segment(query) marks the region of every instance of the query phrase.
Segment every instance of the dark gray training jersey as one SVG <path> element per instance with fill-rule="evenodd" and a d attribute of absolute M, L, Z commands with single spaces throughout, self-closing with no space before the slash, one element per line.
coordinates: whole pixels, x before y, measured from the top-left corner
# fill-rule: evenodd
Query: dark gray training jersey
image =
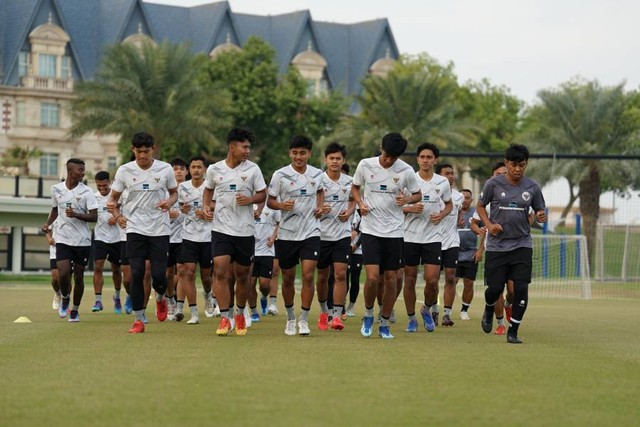
<path fill-rule="evenodd" d="M 470 229 L 470 221 L 475 212 L 475 208 L 469 208 L 467 212 L 463 212 L 464 221 L 463 226 L 458 228 L 458 232 L 460 241 L 458 261 L 473 261 L 473 257 L 477 247 L 477 235 Z"/>
<path fill-rule="evenodd" d="M 487 233 L 487 251 L 505 252 L 520 248 L 532 248 L 532 241 L 528 216 L 531 207 L 535 212 L 545 208 L 545 201 L 539 185 L 531 179 L 524 177 L 515 185 L 510 183 L 504 174 L 491 179 L 486 182 L 479 200 L 484 206 L 491 204 L 489 215 L 492 223 L 501 225 L 504 231 L 494 236 Z"/>

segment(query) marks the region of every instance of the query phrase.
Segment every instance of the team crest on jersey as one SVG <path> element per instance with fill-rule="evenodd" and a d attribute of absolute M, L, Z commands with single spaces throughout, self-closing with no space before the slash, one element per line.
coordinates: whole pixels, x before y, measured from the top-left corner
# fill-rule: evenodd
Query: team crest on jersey
<path fill-rule="evenodd" d="M 502 198 L 506 197 L 506 195 L 503 191 L 500 195 L 501 199 Z"/>
<path fill-rule="evenodd" d="M 156 183 L 158 183 L 160 179 L 159 177 L 155 177 L 154 179 Z"/>
<path fill-rule="evenodd" d="M 423 194 L 423 201 L 429 202 L 428 201 L 430 200 L 430 196 L 425 194 L 424 196 Z"/>
<path fill-rule="evenodd" d="M 528 192 L 526 191 L 522 193 L 522 199 L 525 201 L 529 201 L 531 197 L 531 194 Z"/>
<path fill-rule="evenodd" d="M 245 175 L 241 175 L 240 177 L 243 182 L 247 179 L 247 176 Z"/>
<path fill-rule="evenodd" d="M 343 194 L 347 194 L 346 193 L 348 190 L 348 188 L 344 187 L 342 189 Z"/>
<path fill-rule="evenodd" d="M 393 181 L 396 185 L 398 183 L 400 178 L 398 177 L 400 176 L 395 176 L 393 177 Z"/>
<path fill-rule="evenodd" d="M 81 199 L 81 197 L 76 197 L 76 201 L 80 201 Z"/>
<path fill-rule="evenodd" d="M 371 174 L 370 177 L 370 179 L 374 179 L 375 175 L 374 177 L 374 174 Z"/>
<path fill-rule="evenodd" d="M 311 180 L 310 183 L 311 185 L 315 187 L 316 183 L 316 182 L 315 180 Z"/>
<path fill-rule="evenodd" d="M 439 189 L 441 188 L 437 187 L 435 189 L 436 194 L 439 194 L 441 190 Z"/>
<path fill-rule="evenodd" d="M 510 202 L 509 203 L 509 207 L 512 208 L 516 208 L 518 207 L 516 202 L 512 202 L 514 201 Z"/>

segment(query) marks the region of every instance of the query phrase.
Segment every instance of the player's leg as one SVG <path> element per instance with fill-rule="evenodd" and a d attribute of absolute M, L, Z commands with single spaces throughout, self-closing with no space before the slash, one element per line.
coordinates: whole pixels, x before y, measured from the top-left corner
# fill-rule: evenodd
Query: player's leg
<path fill-rule="evenodd" d="M 102 292 L 104 283 L 104 279 L 103 272 L 106 259 L 103 256 L 101 259 L 97 258 L 98 254 L 97 245 L 96 246 L 96 258 L 94 262 L 93 283 L 94 292 L 95 298 L 95 302 L 91 309 L 94 312 L 103 311 Z"/>

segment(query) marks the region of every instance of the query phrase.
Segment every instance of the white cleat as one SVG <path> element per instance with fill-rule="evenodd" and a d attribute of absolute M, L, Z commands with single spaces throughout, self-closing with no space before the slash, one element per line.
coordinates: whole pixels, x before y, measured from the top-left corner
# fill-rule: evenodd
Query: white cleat
<path fill-rule="evenodd" d="M 302 336 L 306 336 L 310 335 L 310 331 L 311 332 L 309 328 L 308 322 L 304 320 L 300 320 L 299 322 L 298 320 L 298 326 L 299 334 Z"/>
<path fill-rule="evenodd" d="M 186 322 L 187 324 L 192 325 L 199 324 L 199 317 L 198 315 L 194 315 Z"/>
<path fill-rule="evenodd" d="M 278 309 L 276 305 L 274 304 L 270 304 L 268 307 L 267 313 L 270 315 L 274 315 L 272 316 L 278 315 Z"/>
<path fill-rule="evenodd" d="M 205 300 L 205 314 L 207 318 L 211 318 L 214 317 L 214 308 L 213 299 L 211 295 L 207 296 L 208 295 L 204 292 L 203 291 L 203 296 Z"/>
<path fill-rule="evenodd" d="M 461 311 L 460 314 L 460 319 L 463 320 L 470 320 L 470 316 L 469 316 L 468 312 L 465 311 Z"/>
<path fill-rule="evenodd" d="M 296 321 L 295 319 L 293 320 L 288 320 L 285 329 L 285 334 L 289 336 L 295 336 L 297 333 Z"/>
<path fill-rule="evenodd" d="M 216 317 L 221 317 L 221 313 L 218 305 L 215 305 L 213 311 L 213 316 Z"/>
<path fill-rule="evenodd" d="M 245 319 L 245 324 L 247 328 L 251 327 L 252 326 L 252 322 L 250 310 L 249 309 L 246 305 L 243 311 L 243 315 Z"/>
<path fill-rule="evenodd" d="M 58 310 L 60 306 L 62 298 L 59 294 L 55 293 L 54 294 L 52 304 L 52 309 L 54 310 Z"/>

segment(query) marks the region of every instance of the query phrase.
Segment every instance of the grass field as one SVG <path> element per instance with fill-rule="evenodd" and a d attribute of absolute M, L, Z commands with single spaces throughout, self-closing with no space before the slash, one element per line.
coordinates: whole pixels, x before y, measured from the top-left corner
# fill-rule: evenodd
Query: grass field
<path fill-rule="evenodd" d="M 128 335 L 131 317 L 111 313 L 111 291 L 105 291 L 106 311 L 91 314 L 92 293 L 86 291 L 78 325 L 59 319 L 51 307 L 51 290 L 44 284 L 0 284 L 0 375 L 4 384 L 0 391 L 0 426 L 162 426 L 175 425 L 290 426 L 439 425 L 458 426 L 534 426 L 637 425 L 640 414 L 640 312 L 636 301 L 532 299 L 520 332 L 524 345 L 507 345 L 504 337 L 484 334 L 479 325 L 482 296 L 477 294 L 470 323 L 459 321 L 456 307 L 454 328 L 439 328 L 433 333 L 404 334 L 405 315 L 392 328 L 396 340 L 366 339 L 359 335 L 360 317 L 349 319 L 343 332 L 320 332 L 314 327 L 310 337 L 288 337 L 283 334 L 285 316 L 269 317 L 251 327 L 247 336 L 215 337 L 216 319 L 201 317 L 201 325 L 150 322 L 144 335 Z M 32 324 L 12 323 L 19 316 L 28 316 Z M 314 305 L 311 318 L 316 319 L 319 309 Z"/>

